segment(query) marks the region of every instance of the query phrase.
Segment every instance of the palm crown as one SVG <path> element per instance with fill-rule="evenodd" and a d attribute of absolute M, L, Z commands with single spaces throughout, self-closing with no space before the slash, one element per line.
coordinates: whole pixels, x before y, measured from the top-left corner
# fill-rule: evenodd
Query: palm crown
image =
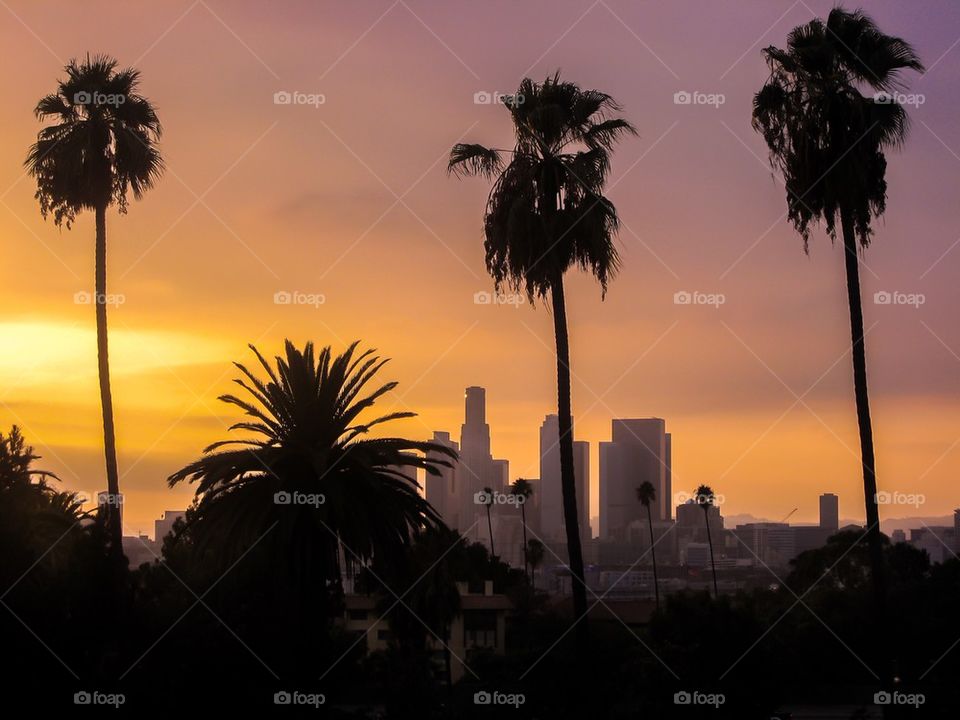
<path fill-rule="evenodd" d="M 837 214 L 847 212 L 852 227 L 863 246 L 869 244 L 872 217 L 884 213 L 886 198 L 884 150 L 902 143 L 909 123 L 905 108 L 889 93 L 900 87 L 900 70 L 908 69 L 922 71 L 923 67 L 911 45 L 899 38 L 882 34 L 872 20 L 860 11 L 850 12 L 835 7 L 825 23 L 818 18 L 790 32 L 786 51 L 772 46 L 763 50 L 772 74 L 754 99 L 753 126 L 762 134 L 770 150 L 771 163 L 784 173 L 790 220 L 808 243 L 810 221 L 823 220 L 831 237 L 835 236 Z M 857 87 L 866 85 L 877 93 L 865 97 Z"/>
<path fill-rule="evenodd" d="M 122 212 L 126 207 L 128 190 L 138 199 L 152 186 L 163 170 L 163 163 L 157 145 L 162 129 L 154 108 L 148 100 L 138 94 L 139 71 L 132 69 L 116 70 L 117 61 L 105 56 L 95 56 L 82 62 L 72 61 L 65 67 L 67 78 L 59 82 L 58 91 L 41 99 L 35 109 L 37 119 L 51 118 L 56 122 L 40 131 L 36 143 L 31 146 L 25 164 L 38 183 L 37 198 L 44 216 L 52 213 L 56 223 L 70 226 L 79 211 L 117 203 Z"/>
<path fill-rule="evenodd" d="M 608 280 L 620 265 L 613 239 L 620 222 L 613 204 L 603 196 L 603 189 L 610 167 L 610 149 L 624 133 L 636 133 L 633 127 L 624 119 L 609 117 L 620 108 L 609 95 L 560 80 L 558 74 L 539 83 L 524 78 L 516 94 L 505 98 L 504 104 L 512 116 L 517 140 L 505 167 L 502 160 L 503 151 L 474 144 L 457 144 L 450 153 L 449 170 L 458 174 L 480 174 L 497 177 L 488 199 L 484 220 L 486 264 L 498 287 L 504 284 L 525 291 L 530 299 L 546 296 L 557 276 L 574 265 L 593 272 L 606 292 Z"/>
<path fill-rule="evenodd" d="M 186 480 L 196 481 L 198 499 L 197 526 L 202 540 L 225 538 L 246 546 L 275 524 L 283 546 L 320 559 L 324 573 L 334 569 L 338 537 L 352 556 L 366 561 L 376 553 L 388 554 L 409 544 L 412 530 L 440 525 L 436 512 L 419 494 L 414 472 L 417 467 L 436 474 L 456 452 L 437 444 L 391 437 L 367 438 L 372 427 L 415 413 L 397 412 L 363 421 L 360 416 L 398 383 L 389 382 L 370 392 L 364 389 L 386 362 L 369 350 L 357 353 L 357 342 L 336 358 L 327 346 L 316 356 L 311 342 L 300 350 L 287 340 L 284 358 L 276 357 L 275 368 L 251 345 L 268 379 L 262 380 L 240 363 L 235 364 L 244 376 L 234 381 L 250 396 L 250 400 L 226 394 L 219 399 L 242 409 L 252 420 L 235 423 L 231 428 L 253 432 L 254 438 L 216 442 L 207 448 L 203 457 L 169 477 L 170 485 Z M 298 497 L 317 500 L 300 504 Z"/>
<path fill-rule="evenodd" d="M 652 502 L 656 500 L 656 490 L 652 483 L 645 481 L 636 489 L 637 498 L 644 507 L 649 507 Z"/>

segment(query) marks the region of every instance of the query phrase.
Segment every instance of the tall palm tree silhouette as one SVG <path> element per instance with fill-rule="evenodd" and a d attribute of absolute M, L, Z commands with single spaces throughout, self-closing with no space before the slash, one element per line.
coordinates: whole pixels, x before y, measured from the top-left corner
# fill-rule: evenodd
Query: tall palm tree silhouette
<path fill-rule="evenodd" d="M 531 483 L 525 479 L 519 478 L 511 485 L 510 490 L 511 494 L 516 497 L 520 506 L 522 521 L 522 525 L 524 556 L 524 571 L 527 576 L 528 583 L 530 578 L 528 571 L 528 565 L 525 550 L 527 546 L 527 527 L 525 515 L 525 510 L 526 502 L 533 494 L 533 487 Z"/>
<path fill-rule="evenodd" d="M 908 69 L 923 71 L 923 66 L 910 44 L 899 38 L 882 34 L 874 22 L 860 11 L 850 12 L 835 7 L 824 22 L 818 18 L 793 30 L 788 37 L 786 51 L 772 46 L 763 51 L 772 74 L 754 98 L 753 127 L 762 134 L 770 150 L 770 163 L 784 174 L 789 219 L 803 239 L 807 251 L 811 222 L 823 221 L 830 238 L 836 238 L 838 220 L 843 242 L 852 342 L 853 377 L 860 439 L 868 540 L 875 596 L 880 609 L 885 605 L 885 591 L 874 448 L 868 394 L 862 305 L 857 248 L 867 248 L 872 235 L 872 220 L 884 213 L 886 202 L 885 151 L 903 144 L 909 124 L 906 111 L 889 92 L 900 87 L 900 71 Z M 877 93 L 865 97 L 858 88 L 865 85 Z"/>
<path fill-rule="evenodd" d="M 485 505 L 488 524 L 488 531 L 490 542 L 490 554 L 491 558 L 495 558 L 494 541 L 492 529 L 491 513 L 494 497 L 492 488 L 488 487 L 483 487 L 483 504 Z"/>
<path fill-rule="evenodd" d="M 531 589 L 535 588 L 535 572 L 536 568 L 542 561 L 545 555 L 545 547 L 540 540 L 535 538 L 528 541 L 525 550 L 525 560 L 530 563 L 531 573 Z"/>
<path fill-rule="evenodd" d="M 137 200 L 153 185 L 163 171 L 163 162 L 157 144 L 161 134 L 161 124 L 151 103 L 138 93 L 139 72 L 133 68 L 117 70 L 117 60 L 100 55 L 82 61 L 72 60 L 65 68 L 67 77 L 59 82 L 57 91 L 41 99 L 34 110 L 39 120 L 53 119 L 54 123 L 42 129 L 28 153 L 25 165 L 37 182 L 36 196 L 44 218 L 52 214 L 55 224 L 69 228 L 82 210 L 94 210 L 96 228 L 94 301 L 96 317 L 99 380 L 102 411 L 108 501 L 106 508 L 111 551 L 116 557 L 122 554 L 122 530 L 119 482 L 109 367 L 106 302 L 106 210 L 114 202 L 122 213 L 126 213 L 130 191 Z"/>
<path fill-rule="evenodd" d="M 636 132 L 626 120 L 610 116 L 621 109 L 609 95 L 560 80 L 559 73 L 539 83 L 524 78 L 516 94 L 503 100 L 515 127 L 515 148 L 507 152 L 475 144 L 456 144 L 451 152 L 448 169 L 457 174 L 479 174 L 496 179 L 487 202 L 484 220 L 486 265 L 498 289 L 503 285 L 525 291 L 530 301 L 549 298 L 553 310 L 557 357 L 559 439 L 563 508 L 577 628 L 578 645 L 583 652 L 588 641 L 586 590 L 577 508 L 574 468 L 569 342 L 563 280 L 565 272 L 574 265 L 595 275 L 604 293 L 620 262 L 613 241 L 620 223 L 614 206 L 603 194 L 613 146 L 623 135 Z M 501 159 L 504 152 L 511 156 L 506 166 Z"/>
<path fill-rule="evenodd" d="M 710 486 L 706 485 L 700 485 L 695 492 L 696 502 L 700 505 L 704 512 L 706 531 L 710 556 L 714 593 L 714 597 L 718 598 L 718 588 L 716 570 L 710 523 L 710 510 L 714 505 L 716 497 L 714 492 Z"/>
<path fill-rule="evenodd" d="M 415 413 L 397 412 L 371 419 L 360 417 L 398 384 L 392 381 L 370 391 L 367 386 L 386 362 L 369 350 L 358 352 L 356 342 L 338 357 L 326 346 L 316 356 L 311 342 L 300 349 L 286 340 L 284 357 L 276 357 L 274 368 L 254 346 L 250 346 L 267 377 L 263 380 L 243 365 L 235 363 L 243 376 L 235 381 L 249 397 L 221 396 L 219 400 L 238 407 L 250 418 L 229 428 L 251 432 L 253 438 L 215 442 L 204 450 L 204 456 L 169 477 L 171 487 L 185 480 L 198 483 L 194 528 L 201 546 L 216 545 L 226 558 L 234 557 L 261 540 L 277 559 L 277 565 L 299 588 L 306 582 L 325 599 L 327 585 L 340 579 L 339 551 L 341 544 L 355 561 L 366 562 L 374 557 L 387 564 L 409 548 L 413 532 L 442 524 L 433 508 L 421 497 L 411 469 L 422 468 L 434 475 L 457 453 L 441 445 L 393 437 L 367 437 L 374 427 Z"/>
<path fill-rule="evenodd" d="M 660 604 L 655 547 L 654 533 L 653 529 L 651 505 L 656 500 L 656 488 L 648 481 L 644 481 L 636 490 L 638 500 L 646 510 L 648 519 L 654 579 L 656 606 L 659 610 Z"/>

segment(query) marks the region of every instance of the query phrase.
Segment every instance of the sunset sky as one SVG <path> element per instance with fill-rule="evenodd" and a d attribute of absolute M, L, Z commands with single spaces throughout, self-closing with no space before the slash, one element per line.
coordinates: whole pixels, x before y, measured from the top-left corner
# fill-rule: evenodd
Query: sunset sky
<path fill-rule="evenodd" d="M 539 424 L 556 403 L 552 319 L 546 307 L 475 305 L 474 293 L 493 289 L 483 263 L 481 217 L 490 182 L 446 176 L 446 154 L 458 140 L 510 146 L 509 114 L 497 104 L 475 104 L 475 93 L 512 92 L 525 74 L 539 80 L 559 69 L 566 79 L 611 93 L 640 132 L 615 152 L 609 195 L 622 215 L 622 269 L 604 301 L 593 279 L 572 274 L 567 282 L 577 436 L 592 443 L 592 514 L 597 514 L 597 442 L 609 439 L 611 417 L 663 416 L 673 437 L 675 491 L 708 483 L 727 498 L 723 512 L 779 518 L 799 507 L 791 521 L 815 521 L 819 492 L 838 492 L 842 517 L 863 517 L 842 255 L 818 229 L 808 254 L 787 222 L 783 186 L 768 167 L 764 142 L 750 127 L 751 97 L 768 76 L 760 48 L 783 44 L 790 29 L 830 10 L 831 1 L 653 2 L 616 0 L 288 2 L 63 3 L 5 0 L 0 4 L 0 43 L 5 55 L 0 144 L 0 429 L 16 423 L 67 488 L 93 492 L 104 487 L 93 307 L 74 300 L 93 285 L 93 216 L 83 214 L 70 232 L 42 219 L 22 161 L 40 126 L 31 111 L 74 56 L 105 52 L 142 71 L 142 92 L 156 104 L 162 121 L 166 176 L 127 216 L 108 213 L 109 290 L 124 301 L 110 308 L 111 360 L 126 534 L 149 532 L 161 510 L 187 506 L 191 488 L 166 489 L 165 478 L 225 434 L 236 413 L 215 398 L 231 388 L 232 361 L 250 361 L 249 342 L 272 356 L 286 338 L 342 348 L 355 338 L 393 358 L 383 377 L 402 383 L 382 409 L 413 409 L 421 416 L 396 424 L 394 431 L 424 439 L 437 429 L 459 435 L 466 385 L 486 386 L 494 453 L 511 461 L 511 477 L 537 477 Z M 918 95 L 908 144 L 889 158 L 889 204 L 861 270 L 880 489 L 925 495 L 924 506 L 881 508 L 882 517 L 947 514 L 959 504 L 960 438 L 960 217 L 956 198 L 960 173 L 960 4 L 864 2 L 883 30 L 912 41 L 929 71 L 905 76 L 904 92 Z M 287 291 L 324 296 L 322 305 L 276 305 L 274 294 Z M 681 291 L 723 295 L 720 307 L 674 304 Z M 919 306 L 875 304 L 876 292 L 921 294 Z M 276 105 L 274 92 L 323 95 L 323 104 Z M 681 91 L 723 95 L 720 106 L 674 103 Z"/>

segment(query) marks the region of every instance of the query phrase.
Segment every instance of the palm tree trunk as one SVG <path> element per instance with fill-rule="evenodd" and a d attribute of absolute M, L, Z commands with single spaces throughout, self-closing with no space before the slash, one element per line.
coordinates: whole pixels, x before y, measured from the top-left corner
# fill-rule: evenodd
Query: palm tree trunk
<path fill-rule="evenodd" d="M 111 553 L 116 557 L 122 555 L 122 530 L 121 507 L 109 367 L 106 301 L 106 204 L 96 207 L 95 291 L 95 299 L 99 381 L 102 411 L 108 502 L 106 506 L 108 535 L 111 545 Z"/>
<path fill-rule="evenodd" d="M 491 505 L 487 503 L 487 510 L 488 530 L 490 541 L 490 554 L 492 559 L 496 557 L 494 547 L 494 542 L 492 530 L 491 513 L 490 511 Z"/>
<path fill-rule="evenodd" d="M 576 635 L 578 651 L 584 659 L 588 650 L 589 637 L 584 566 L 578 518 L 573 449 L 573 429 L 571 405 L 571 381 L 569 355 L 569 345 L 562 272 L 558 272 L 551 289 L 557 352 L 558 400 L 558 422 L 562 499 L 570 570 L 573 577 L 572 584 L 573 607 L 577 629 Z"/>
<path fill-rule="evenodd" d="M 528 572 L 527 553 L 527 528 L 525 520 L 525 504 L 521 504 L 522 525 L 523 535 L 523 552 L 524 572 L 529 583 L 530 577 Z"/>
<path fill-rule="evenodd" d="M 718 588 L 714 555 L 711 532 L 710 533 L 709 515 L 708 511 L 705 511 L 706 530 L 708 542 L 714 590 L 714 599 L 718 598 Z"/>
<path fill-rule="evenodd" d="M 657 573 L 657 565 L 656 560 L 654 535 L 652 523 L 652 514 L 650 505 L 647 503 L 646 508 L 648 516 L 648 521 L 650 536 L 653 569 L 655 590 L 656 607 L 659 611 L 660 607 L 659 591 Z"/>
<path fill-rule="evenodd" d="M 854 383 L 861 452 L 868 543 L 872 574 L 873 587 L 878 610 L 882 614 L 885 608 L 885 582 L 883 565 L 882 542 L 877 495 L 874 449 L 867 383 L 863 317 L 856 238 L 852 219 L 847 212 L 841 212 L 841 221 L 843 233 L 847 289 L 851 328 Z"/>

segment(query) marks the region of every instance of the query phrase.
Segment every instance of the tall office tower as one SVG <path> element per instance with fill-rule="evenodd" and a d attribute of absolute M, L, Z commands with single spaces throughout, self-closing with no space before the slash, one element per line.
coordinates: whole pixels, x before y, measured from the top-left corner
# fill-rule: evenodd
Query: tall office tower
<path fill-rule="evenodd" d="M 832 493 L 823 493 L 819 499 L 819 504 L 820 520 L 819 524 L 822 529 L 836 531 L 839 527 L 838 496 Z"/>
<path fill-rule="evenodd" d="M 545 539 L 553 541 L 566 541 L 566 526 L 563 512 L 560 459 L 558 415 L 546 415 L 540 429 L 540 532 Z M 574 473 L 578 520 L 582 542 L 588 541 L 591 537 L 589 514 L 589 442 L 574 441 Z"/>
<path fill-rule="evenodd" d="M 457 485 L 457 469 L 458 463 L 447 456 L 435 451 L 427 453 L 427 459 L 443 460 L 450 463 L 450 467 L 437 466 L 441 475 L 434 475 L 425 471 L 425 495 L 427 500 L 441 516 L 450 527 L 458 527 L 458 516 L 459 508 L 456 501 Z M 457 442 L 451 440 L 449 432 L 435 431 L 431 442 L 459 451 L 459 447 Z"/>
<path fill-rule="evenodd" d="M 636 490 L 644 481 L 649 481 L 656 489 L 656 503 L 652 510 L 654 520 L 669 520 L 672 516 L 672 444 L 670 435 L 665 432 L 665 421 L 660 418 L 613 419 L 611 442 L 600 442 L 600 537 L 612 539 L 624 539 L 630 522 L 647 518 L 636 496 Z"/>
<path fill-rule="evenodd" d="M 485 508 L 475 502 L 475 495 L 487 487 L 499 492 L 505 492 L 509 470 L 507 460 L 493 460 L 490 447 L 490 430 L 485 418 L 485 388 L 472 386 L 465 391 L 465 421 L 461 428 L 460 449 L 460 461 L 457 476 L 458 487 L 456 492 L 458 509 L 457 528 L 471 540 L 483 538 L 479 521 L 485 513 Z"/>

